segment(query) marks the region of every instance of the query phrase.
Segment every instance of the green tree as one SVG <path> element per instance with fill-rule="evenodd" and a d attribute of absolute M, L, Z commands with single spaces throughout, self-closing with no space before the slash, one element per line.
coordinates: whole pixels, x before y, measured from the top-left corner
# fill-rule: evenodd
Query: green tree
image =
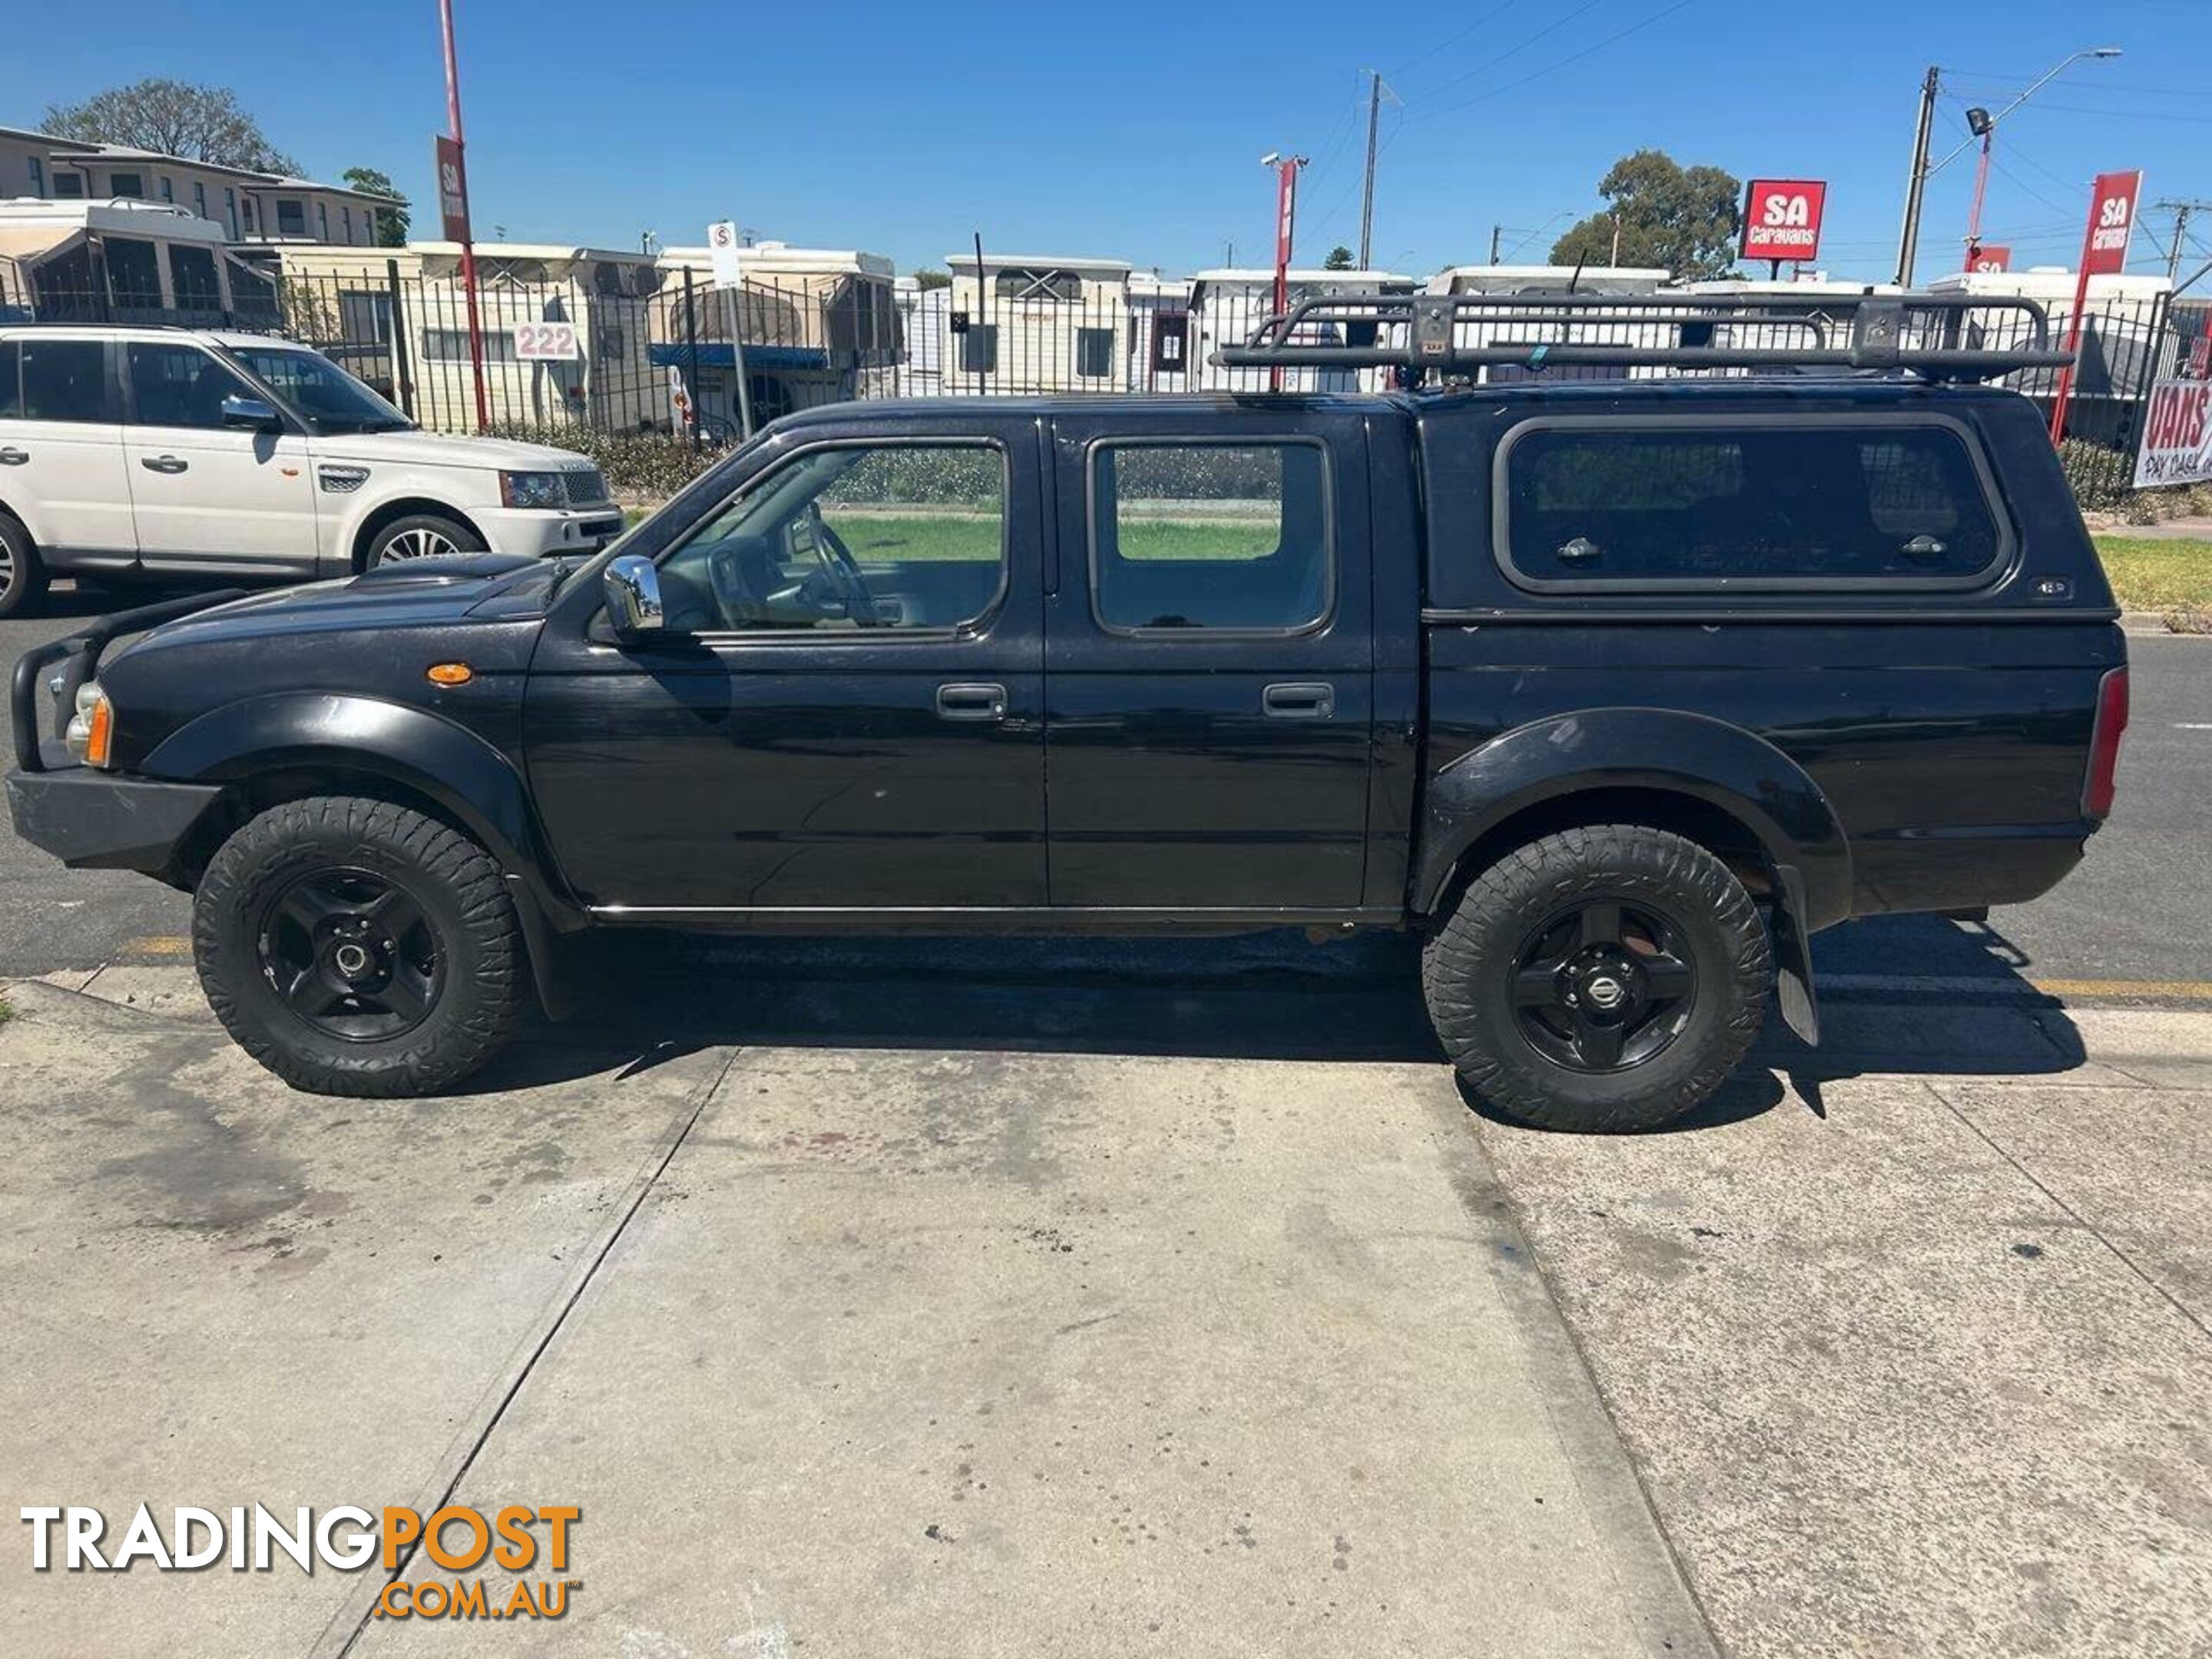
<path fill-rule="evenodd" d="M 1331 270 L 1349 270 L 1355 268 L 1355 256 L 1348 246 L 1338 245 L 1330 251 L 1324 262 L 1324 269 Z"/>
<path fill-rule="evenodd" d="M 948 270 L 925 268 L 918 270 L 911 273 L 919 289 L 927 290 L 951 288 L 951 277 Z"/>
<path fill-rule="evenodd" d="M 1611 206 L 1574 224 L 1552 247 L 1553 264 L 1662 267 L 1682 281 L 1726 275 L 1735 265 L 1741 185 L 1723 169 L 1705 165 L 1684 168 L 1662 150 L 1641 149 L 1618 161 L 1600 182 L 1599 193 Z M 1613 257 L 1617 229 L 1619 255 Z"/>
<path fill-rule="evenodd" d="M 410 210 L 391 178 L 381 171 L 362 167 L 349 167 L 341 176 L 342 182 L 366 193 L 392 198 L 393 205 L 374 208 L 374 238 L 376 246 L 395 247 L 405 246 L 410 228 Z"/>
<path fill-rule="evenodd" d="M 113 143 L 223 166 L 296 175 L 299 163 L 275 148 L 231 90 L 155 77 L 107 89 L 76 105 L 50 105 L 44 114 L 43 130 L 53 136 L 88 142 Z"/>

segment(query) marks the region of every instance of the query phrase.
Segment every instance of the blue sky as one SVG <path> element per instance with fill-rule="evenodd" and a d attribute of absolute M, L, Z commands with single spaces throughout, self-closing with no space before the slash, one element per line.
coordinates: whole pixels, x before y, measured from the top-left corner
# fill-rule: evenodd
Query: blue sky
<path fill-rule="evenodd" d="M 728 215 L 767 238 L 889 252 L 902 270 L 937 262 L 981 229 L 988 251 L 1117 256 L 1173 272 L 1268 258 L 1273 188 L 1257 158 L 1273 148 L 1310 154 L 1297 238 L 1302 263 L 1357 239 L 1365 68 L 1380 68 L 1404 102 L 1384 111 L 1374 244 L 1377 263 L 1417 274 L 1485 258 L 1493 222 L 1528 260 L 1595 200 L 1595 184 L 1613 158 L 1644 145 L 1736 173 L 1830 180 L 1824 264 L 1838 276 L 1883 276 L 1892 265 L 1918 81 L 1930 60 L 1947 67 L 1937 153 L 1963 137 L 1966 104 L 1997 105 L 2074 49 L 2117 44 L 2121 60 L 2076 64 L 2001 128 L 1984 234 L 2026 263 L 2070 263 L 2094 172 L 2142 166 L 2148 198 L 2212 195 L 2212 37 L 2204 0 L 2004 0 L 1971 5 L 1881 0 L 1817 8 L 1765 0 L 1459 0 L 1452 6 L 1079 4 L 961 0 L 939 4 L 457 0 L 477 234 L 632 247 L 647 228 L 669 242 L 700 240 L 705 221 Z M 445 118 L 435 0 L 300 5 L 240 0 L 181 11 L 167 0 L 105 0 L 94 21 L 63 6 L 17 7 L 0 62 L 0 125 L 34 125 L 46 105 L 152 74 L 228 84 L 316 177 L 362 163 L 388 171 L 429 217 L 431 140 Z M 1966 154 L 1930 186 L 1922 274 L 1945 269 L 1962 235 L 1973 169 Z M 2135 268 L 2163 265 L 2150 236 L 2137 234 Z M 2166 216 L 2145 212 L 2142 228 L 2163 238 Z"/>

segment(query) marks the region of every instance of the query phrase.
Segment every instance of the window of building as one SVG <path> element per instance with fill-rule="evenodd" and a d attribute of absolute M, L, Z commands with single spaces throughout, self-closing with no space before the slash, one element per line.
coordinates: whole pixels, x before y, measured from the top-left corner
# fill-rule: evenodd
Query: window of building
<path fill-rule="evenodd" d="M 326 204 L 319 201 L 316 205 L 319 239 L 326 244 L 330 240 Z"/>
<path fill-rule="evenodd" d="M 429 361 L 467 362 L 471 360 L 468 333 L 465 329 L 432 329 L 422 331 L 422 354 Z M 503 362 L 516 361 L 512 332 L 503 330 L 486 329 L 482 335 L 483 360 Z"/>
<path fill-rule="evenodd" d="M 1949 425 L 1819 420 L 1531 425 L 1510 437 L 1500 455 L 1501 549 L 1511 574 L 1528 586 L 1601 589 L 1607 585 L 1681 590 L 1731 584 L 1816 586 L 1841 582 L 1929 582 L 1970 586 L 1994 568 L 2007 545 L 1966 441 Z"/>
<path fill-rule="evenodd" d="M 165 175 L 159 178 L 158 184 L 161 198 L 165 202 L 173 203 L 173 183 L 171 178 Z"/>
<path fill-rule="evenodd" d="M 212 251 L 204 246 L 173 243 L 168 249 L 172 290 L 177 308 L 187 311 L 214 311 L 222 308 L 221 293 Z"/>
<path fill-rule="evenodd" d="M 257 396 L 243 380 L 199 347 L 185 344 L 131 343 L 127 349 L 127 363 L 136 424 L 207 429 L 222 427 L 221 406 L 225 398 Z"/>
<path fill-rule="evenodd" d="M 195 216 L 204 219 L 207 217 L 207 204 L 204 182 L 196 180 L 193 185 L 193 201 Z"/>
<path fill-rule="evenodd" d="M 85 186 L 82 176 L 72 171 L 58 170 L 53 178 L 53 196 L 57 198 L 82 198 L 85 193 Z"/>
<path fill-rule="evenodd" d="M 297 200 L 280 199 L 276 204 L 276 225 L 278 234 L 304 236 L 307 233 L 307 222 L 304 204 Z"/>
<path fill-rule="evenodd" d="M 240 238 L 240 231 L 237 198 L 234 189 L 225 186 L 224 194 L 226 221 L 230 239 L 235 240 Z"/>
<path fill-rule="evenodd" d="M 1018 301 L 1027 301 L 1060 303 L 1079 302 L 1083 293 L 1082 279 L 1073 272 L 1051 268 L 1009 268 L 994 272 L 994 291 L 999 297 Z"/>
<path fill-rule="evenodd" d="M 111 197 L 137 198 L 144 197 L 143 176 L 139 173 L 111 172 L 109 178 Z"/>
<path fill-rule="evenodd" d="M 1093 605 L 1100 624 L 1114 631 L 1215 629 L 1251 632 L 1297 632 L 1325 621 L 1334 605 L 1334 555 L 1325 451 L 1311 443 L 1217 445 L 1194 441 L 1102 444 L 1092 452 L 1091 549 Z"/>
<path fill-rule="evenodd" d="M 1003 453 L 988 445 L 888 444 L 822 448 L 794 457 L 709 520 L 660 568 L 664 599 L 671 622 L 690 631 L 944 630 L 977 622 L 995 606 L 1005 581 L 1006 472 Z"/>
<path fill-rule="evenodd" d="M 1076 374 L 1079 378 L 1094 379 L 1110 378 L 1114 372 L 1115 331 L 1110 328 L 1079 328 L 1076 331 Z"/>
<path fill-rule="evenodd" d="M 242 198 L 240 204 L 243 224 L 246 231 L 250 234 L 256 230 L 257 210 L 256 199 L 249 194 Z"/>
<path fill-rule="evenodd" d="M 988 374 L 995 371 L 997 367 L 998 325 L 972 324 L 960 337 L 960 368 L 963 373 Z"/>
<path fill-rule="evenodd" d="M 109 291 L 112 303 L 118 307 L 137 310 L 159 309 L 163 304 L 157 246 L 149 240 L 110 234 L 103 239 Z"/>
<path fill-rule="evenodd" d="M 20 412 L 25 419 L 90 422 L 114 422 L 115 416 L 104 346 L 98 341 L 45 340 L 33 338 L 21 342 Z"/>
<path fill-rule="evenodd" d="M 349 204 L 342 204 L 342 225 L 344 241 L 349 245 L 354 241 L 352 213 Z"/>
<path fill-rule="evenodd" d="M 46 198 L 46 191 L 43 163 L 38 156 L 27 157 L 27 161 L 33 197 Z"/>

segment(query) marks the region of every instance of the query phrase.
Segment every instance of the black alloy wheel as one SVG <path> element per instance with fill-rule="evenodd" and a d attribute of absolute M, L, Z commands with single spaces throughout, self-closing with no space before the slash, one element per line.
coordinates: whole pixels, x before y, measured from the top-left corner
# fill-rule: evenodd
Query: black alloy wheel
<path fill-rule="evenodd" d="M 331 867 L 303 873 L 275 892 L 265 905 L 257 927 L 257 955 L 262 973 L 291 1013 L 321 1033 L 351 1042 L 374 1042 L 403 1035 L 425 1020 L 442 991 L 446 951 L 437 929 L 419 899 L 383 875 L 357 867 Z"/>
<path fill-rule="evenodd" d="M 1684 952 L 1681 928 L 1653 906 L 1602 896 L 1583 901 L 1547 919 L 1528 934 L 1516 958 L 1513 984 L 1518 1029 L 1532 1047 L 1556 1063 L 1578 1072 L 1607 1073 L 1641 1065 L 1663 1051 L 1683 1030 L 1696 994 L 1696 969 Z"/>

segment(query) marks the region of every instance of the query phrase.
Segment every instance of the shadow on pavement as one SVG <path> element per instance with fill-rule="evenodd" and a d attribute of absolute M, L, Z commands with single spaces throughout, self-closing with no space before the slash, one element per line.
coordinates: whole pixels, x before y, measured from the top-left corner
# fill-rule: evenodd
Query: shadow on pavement
<path fill-rule="evenodd" d="M 622 1065 L 639 1072 L 706 1047 L 735 1046 L 1073 1053 L 1442 1065 L 1419 994 L 1419 941 L 1413 936 L 1375 933 L 1315 945 L 1298 931 L 1179 940 L 1018 937 L 702 939 L 642 933 L 595 939 L 585 971 L 586 1012 L 567 1025 L 538 1027 L 482 1078 L 478 1089 L 513 1089 Z M 1737 1076 L 1675 1132 L 1741 1121 L 1796 1097 L 1821 1112 L 1820 1083 L 1870 1073 L 2034 1075 L 2063 1072 L 2082 1063 L 2081 1040 L 2061 1008 L 2024 981 L 2025 957 L 1993 930 L 1924 916 L 1873 919 L 1820 936 L 1820 971 L 1844 980 L 1875 972 L 1940 976 L 1960 988 L 1941 994 L 1823 994 L 1824 1045 L 1808 1049 L 1774 1020 Z"/>

